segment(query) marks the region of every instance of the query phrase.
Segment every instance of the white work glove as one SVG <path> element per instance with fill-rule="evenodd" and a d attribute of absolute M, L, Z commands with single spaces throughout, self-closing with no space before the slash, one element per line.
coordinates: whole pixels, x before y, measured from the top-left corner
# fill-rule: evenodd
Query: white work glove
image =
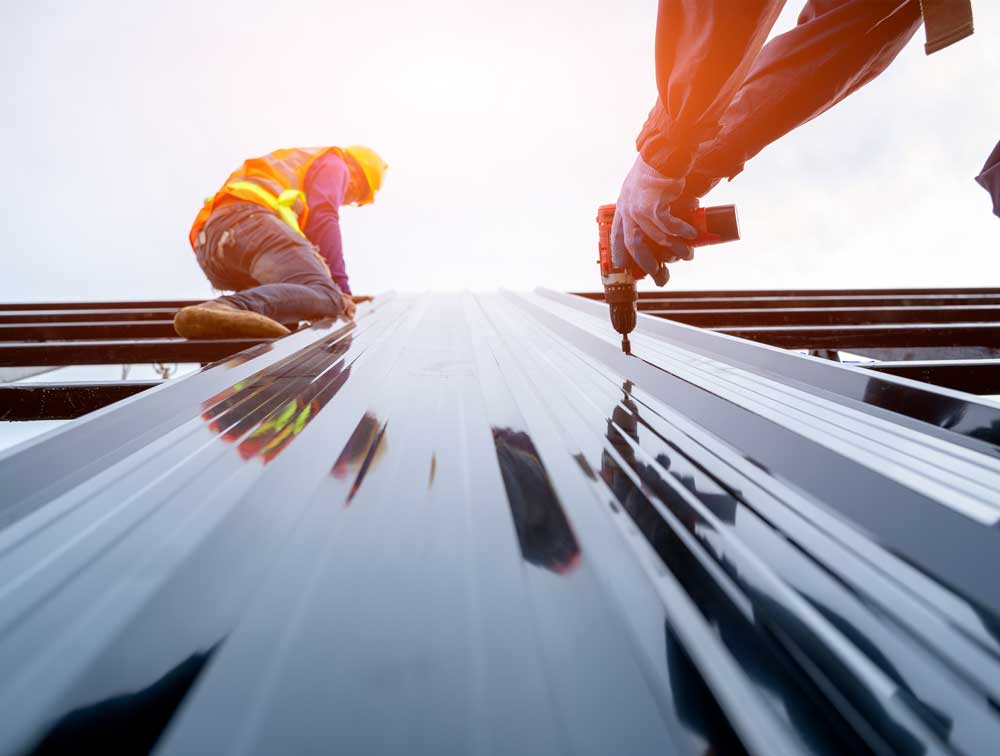
<path fill-rule="evenodd" d="M 662 175 L 643 161 L 638 155 L 624 181 L 617 202 L 612 231 L 612 261 L 616 267 L 624 267 L 629 256 L 661 287 L 668 281 L 669 275 L 665 263 L 693 259 L 693 248 L 684 241 L 696 238 L 699 232 L 692 226 L 670 214 L 670 205 L 681 197 L 685 184 L 684 178 L 672 178 Z"/>

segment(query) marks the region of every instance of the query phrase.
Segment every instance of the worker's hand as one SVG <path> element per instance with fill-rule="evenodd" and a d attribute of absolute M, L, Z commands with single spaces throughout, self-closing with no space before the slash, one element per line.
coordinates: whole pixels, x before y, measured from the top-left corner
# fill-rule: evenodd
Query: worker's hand
<path fill-rule="evenodd" d="M 343 310 L 341 315 L 344 320 L 353 321 L 356 313 L 356 306 L 350 294 L 342 293 Z"/>
<path fill-rule="evenodd" d="M 661 287 L 670 279 L 665 263 L 693 259 L 693 248 L 684 241 L 697 238 L 697 229 L 671 214 L 670 206 L 680 199 L 685 187 L 684 179 L 664 176 L 645 163 L 640 155 L 636 160 L 624 181 L 617 203 L 611 238 L 612 244 L 612 261 L 620 268 L 627 262 L 626 257 L 631 257 Z"/>

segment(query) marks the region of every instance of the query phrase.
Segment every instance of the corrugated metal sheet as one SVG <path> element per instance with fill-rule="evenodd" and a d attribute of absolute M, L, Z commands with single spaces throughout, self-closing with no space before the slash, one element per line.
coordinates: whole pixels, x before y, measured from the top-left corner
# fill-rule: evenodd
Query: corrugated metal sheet
<path fill-rule="evenodd" d="M 62 752 L 444 754 L 995 753 L 1000 737 L 1000 539 L 1000 408 L 987 402 L 643 316 L 630 359 L 621 354 L 599 303 L 543 291 L 532 295 L 386 296 L 363 308 L 356 326 L 317 326 L 84 417 L 0 456 L 0 749 L 3 753 Z"/>

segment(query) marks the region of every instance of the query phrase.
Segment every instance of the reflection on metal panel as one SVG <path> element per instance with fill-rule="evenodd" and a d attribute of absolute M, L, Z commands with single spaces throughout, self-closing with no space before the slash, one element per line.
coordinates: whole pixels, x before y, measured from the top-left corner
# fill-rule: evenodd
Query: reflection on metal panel
<path fill-rule="evenodd" d="M 641 316 L 632 358 L 622 355 L 602 305 L 578 297 L 542 292 L 531 294 L 388 296 L 361 307 L 355 325 L 321 324 L 85 416 L 54 433 L 0 454 L 0 753 L 107 751 L 145 753 L 692 754 L 992 753 L 1000 736 L 1000 437 L 1000 407 L 968 396 Z"/>

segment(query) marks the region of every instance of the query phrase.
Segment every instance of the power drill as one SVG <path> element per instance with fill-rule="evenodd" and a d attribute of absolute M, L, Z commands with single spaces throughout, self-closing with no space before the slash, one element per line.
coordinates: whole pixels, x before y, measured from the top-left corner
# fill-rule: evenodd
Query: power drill
<path fill-rule="evenodd" d="M 637 296 L 636 281 L 641 280 L 646 274 L 631 258 L 625 267 L 615 267 L 612 261 L 611 248 L 611 232 L 616 205 L 611 204 L 598 207 L 597 221 L 599 228 L 599 262 L 606 301 L 609 305 L 611 323 L 615 330 L 622 335 L 622 350 L 627 355 L 632 354 L 628 335 L 635 328 L 637 319 Z M 721 205 L 674 213 L 674 216 L 697 228 L 698 236 L 692 240 L 684 240 L 691 246 L 704 246 L 740 239 L 736 209 L 734 205 Z"/>

